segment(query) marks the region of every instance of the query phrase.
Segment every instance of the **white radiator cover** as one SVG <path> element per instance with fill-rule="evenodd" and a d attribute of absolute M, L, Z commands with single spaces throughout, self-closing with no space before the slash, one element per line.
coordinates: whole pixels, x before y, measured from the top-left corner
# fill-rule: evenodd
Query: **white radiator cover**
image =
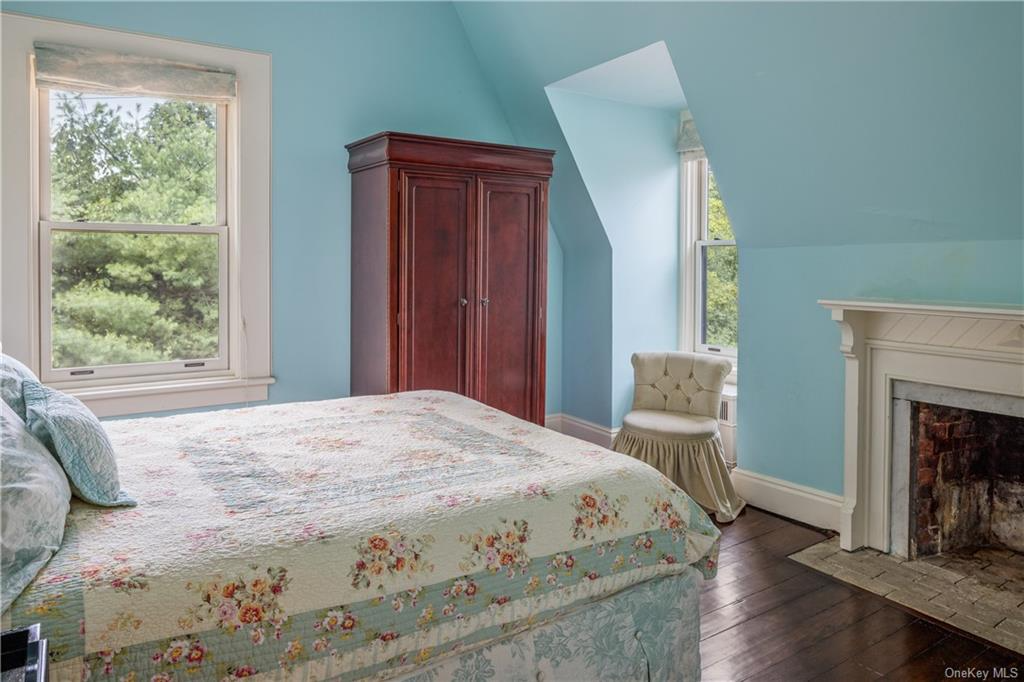
<path fill-rule="evenodd" d="M 737 465 L 737 452 L 736 445 L 737 413 L 736 409 L 737 401 L 735 387 L 726 386 L 723 396 L 720 410 L 719 425 L 724 448 L 724 455 L 727 465 L 731 469 Z"/>

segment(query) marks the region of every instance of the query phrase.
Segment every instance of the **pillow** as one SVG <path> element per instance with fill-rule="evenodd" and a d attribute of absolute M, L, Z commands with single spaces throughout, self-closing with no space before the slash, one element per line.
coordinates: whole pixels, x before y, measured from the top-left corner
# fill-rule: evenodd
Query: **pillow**
<path fill-rule="evenodd" d="M 121 491 L 114 450 L 100 422 L 90 410 L 78 399 L 29 379 L 23 385 L 27 416 L 26 422 L 29 429 L 59 460 L 65 471 L 75 495 L 88 502 L 104 506 L 133 506 L 137 503 Z"/>
<path fill-rule="evenodd" d="M 30 380 L 37 381 L 36 377 L 30 369 L 17 360 L 3 353 L 0 357 L 2 364 L 0 368 L 0 392 L 3 402 L 9 405 L 23 422 L 26 418 L 26 413 L 23 395 L 23 381 Z"/>
<path fill-rule="evenodd" d="M 6 610 L 59 548 L 62 540 L 71 494 L 68 482 L 62 468 L 40 441 L 32 435 L 11 407 L 3 402 L 0 443 L 0 508 L 0 603 L 0 613 Z"/>

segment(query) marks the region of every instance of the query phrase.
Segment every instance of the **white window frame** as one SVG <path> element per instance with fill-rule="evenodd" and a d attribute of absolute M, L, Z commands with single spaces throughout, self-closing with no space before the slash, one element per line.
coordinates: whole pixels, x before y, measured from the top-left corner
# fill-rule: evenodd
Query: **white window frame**
<path fill-rule="evenodd" d="M 736 383 L 738 376 L 738 349 L 702 343 L 701 335 L 704 299 L 703 294 L 703 252 L 708 245 L 725 246 L 735 246 L 735 240 L 708 240 L 707 235 L 708 189 L 708 163 L 706 158 L 684 159 L 681 155 L 680 190 L 680 322 L 679 337 L 681 350 L 728 358 L 733 362 L 733 369 L 727 380 L 731 383 Z"/>
<path fill-rule="evenodd" d="M 83 221 L 67 222 L 51 221 L 51 200 L 52 178 L 50 167 L 52 122 L 50 118 L 50 91 L 45 88 L 38 88 L 39 187 L 40 321 L 40 348 L 41 379 L 50 384 L 67 388 L 85 387 L 107 379 L 120 379 L 128 381 L 161 379 L 170 376 L 213 376 L 230 374 L 232 354 L 229 349 L 237 332 L 230 323 L 229 301 L 232 279 L 228 262 L 229 245 L 234 229 L 229 209 L 233 205 L 236 186 L 229 176 L 227 141 L 229 137 L 227 127 L 235 105 L 226 103 L 216 104 L 216 209 L 214 223 L 210 225 L 118 223 L 106 223 Z M 213 234 L 218 238 L 218 302 L 219 306 L 218 353 L 212 357 L 190 357 L 172 361 L 56 368 L 52 364 L 52 235 L 53 231 L 70 232 L 100 232 L 146 234 Z"/>
<path fill-rule="evenodd" d="M 3 12 L 2 16 L 2 91 L 0 115 L 4 122 L 0 141 L 3 203 L 0 207 L 0 291 L 4 297 L 0 313 L 0 335 L 3 351 L 28 364 L 45 382 L 81 398 L 99 417 L 265 400 L 274 381 L 271 370 L 270 241 L 271 58 L 268 54 L 206 45 Z M 31 59 L 35 41 L 60 43 L 218 66 L 235 71 L 238 81 L 238 98 L 219 112 L 218 150 L 226 171 L 218 176 L 218 224 L 209 226 L 151 226 L 50 222 L 42 209 L 50 183 L 41 181 L 49 158 L 49 110 L 35 82 Z M 52 229 L 211 232 L 219 235 L 221 283 L 228 295 L 221 297 L 221 344 L 225 344 L 216 362 L 200 367 L 157 367 L 158 363 L 98 368 L 84 379 L 43 365 L 44 347 L 48 353 L 49 278 L 48 253 Z"/>

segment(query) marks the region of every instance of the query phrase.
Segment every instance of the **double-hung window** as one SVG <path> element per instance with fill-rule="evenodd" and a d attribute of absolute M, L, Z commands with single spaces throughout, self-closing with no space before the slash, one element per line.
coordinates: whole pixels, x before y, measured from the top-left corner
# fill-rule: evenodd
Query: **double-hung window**
<path fill-rule="evenodd" d="M 273 380 L 271 362 L 271 55 L 4 13 L 0 51 L 5 68 L 2 84 L 3 136 L 0 217 L 0 277 L 4 298 L 0 311 L 3 352 L 24 362 L 47 383 L 75 395 L 100 417 L 265 400 Z"/>
<path fill-rule="evenodd" d="M 132 378 L 228 371 L 230 364 L 230 303 L 229 248 L 234 228 L 226 149 L 230 102 L 185 97 L 158 97 L 109 90 L 97 92 L 40 87 L 39 92 L 41 361 L 44 381 Z"/>
<path fill-rule="evenodd" d="M 738 252 L 732 228 L 713 173 L 706 158 L 683 158 L 681 177 L 681 263 L 682 283 L 681 338 L 683 349 L 725 356 L 736 359 L 738 351 Z"/>

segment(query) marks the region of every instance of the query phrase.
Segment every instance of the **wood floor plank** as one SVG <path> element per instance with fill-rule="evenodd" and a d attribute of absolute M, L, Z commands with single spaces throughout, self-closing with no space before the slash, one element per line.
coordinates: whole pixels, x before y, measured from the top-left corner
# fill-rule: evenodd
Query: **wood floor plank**
<path fill-rule="evenodd" d="M 883 599 L 789 560 L 788 555 L 825 539 L 822 533 L 750 507 L 737 521 L 723 526 L 718 577 L 703 584 L 701 599 L 702 629 L 701 652 L 704 680 L 856 680 L 912 680 L 941 679 L 946 667 L 1016 670 L 1017 678 L 1024 682 L 1024 660 L 987 645 L 947 625 L 935 623 Z"/>
<path fill-rule="evenodd" d="M 781 518 L 752 508 L 746 508 L 740 518 L 728 527 L 728 532 L 724 532 L 720 547 L 724 549 L 736 544 L 743 542 L 781 527 L 785 526 L 788 522 Z"/>
<path fill-rule="evenodd" d="M 728 655 L 702 671 L 707 680 L 743 680 L 757 675 L 765 669 L 790 656 L 793 651 L 805 648 L 865 618 L 884 607 L 884 603 L 870 595 L 856 593 L 810 616 L 795 614 L 788 604 L 746 622 L 751 623 L 770 614 L 779 614 L 781 622 L 773 634 L 765 634 L 753 642 L 747 641 L 747 645 L 741 651 Z M 724 635 L 746 624 L 744 624 L 720 634 Z M 831 585 L 821 589 L 827 590 Z"/>
<path fill-rule="evenodd" d="M 899 609 L 885 606 L 863 619 L 808 647 L 794 652 L 791 656 L 757 673 L 757 680 L 782 682 L 814 679 L 818 676 L 850 659 L 857 651 L 874 644 L 916 620 L 913 616 Z"/>
<path fill-rule="evenodd" d="M 787 579 L 796 575 L 813 571 L 793 561 L 781 561 L 777 558 L 764 554 L 755 554 L 748 556 L 740 556 L 720 557 L 718 574 L 715 579 L 704 583 L 702 590 L 708 592 L 737 581 L 747 579 L 753 579 L 767 571 L 772 571 L 772 575 Z"/>
<path fill-rule="evenodd" d="M 721 583 L 717 580 L 706 583 L 707 589 L 701 594 L 701 612 L 706 615 L 717 609 L 739 601 L 763 590 L 772 588 L 797 576 L 803 576 L 809 582 L 817 582 L 819 586 L 827 582 L 826 577 L 815 571 L 803 568 L 793 562 L 770 564 L 759 570 L 746 575 L 740 575 Z"/>
<path fill-rule="evenodd" d="M 917 620 L 873 645 L 862 649 L 843 664 L 825 673 L 825 677 L 843 680 L 857 668 L 862 668 L 878 676 L 883 676 L 893 671 L 928 649 L 950 636 L 950 633 L 928 622 Z"/>
<path fill-rule="evenodd" d="M 824 540 L 826 536 L 820 532 L 794 524 L 777 528 L 747 540 L 730 546 L 720 552 L 727 557 L 734 556 L 738 557 L 756 554 L 765 554 L 779 558 L 784 558 L 795 552 Z"/>
<path fill-rule="evenodd" d="M 789 632 L 817 614 L 853 596 L 854 591 L 839 583 L 829 583 L 784 605 L 755 616 L 703 640 L 701 646 L 702 665 L 706 668 L 727 658 L 732 658 L 780 634 Z"/>
<path fill-rule="evenodd" d="M 982 655 L 986 649 L 979 649 L 977 642 L 957 635 L 950 634 L 943 640 L 886 674 L 885 679 L 909 682 L 927 682 L 943 679 L 948 669 L 965 670 L 972 667 L 972 663 Z"/>
<path fill-rule="evenodd" d="M 774 589 L 762 590 L 721 608 L 702 614 L 701 625 L 701 636 L 705 639 L 753 618 L 774 608 L 788 603 L 825 585 L 828 582 L 809 574 L 795 576 L 774 586 Z"/>

